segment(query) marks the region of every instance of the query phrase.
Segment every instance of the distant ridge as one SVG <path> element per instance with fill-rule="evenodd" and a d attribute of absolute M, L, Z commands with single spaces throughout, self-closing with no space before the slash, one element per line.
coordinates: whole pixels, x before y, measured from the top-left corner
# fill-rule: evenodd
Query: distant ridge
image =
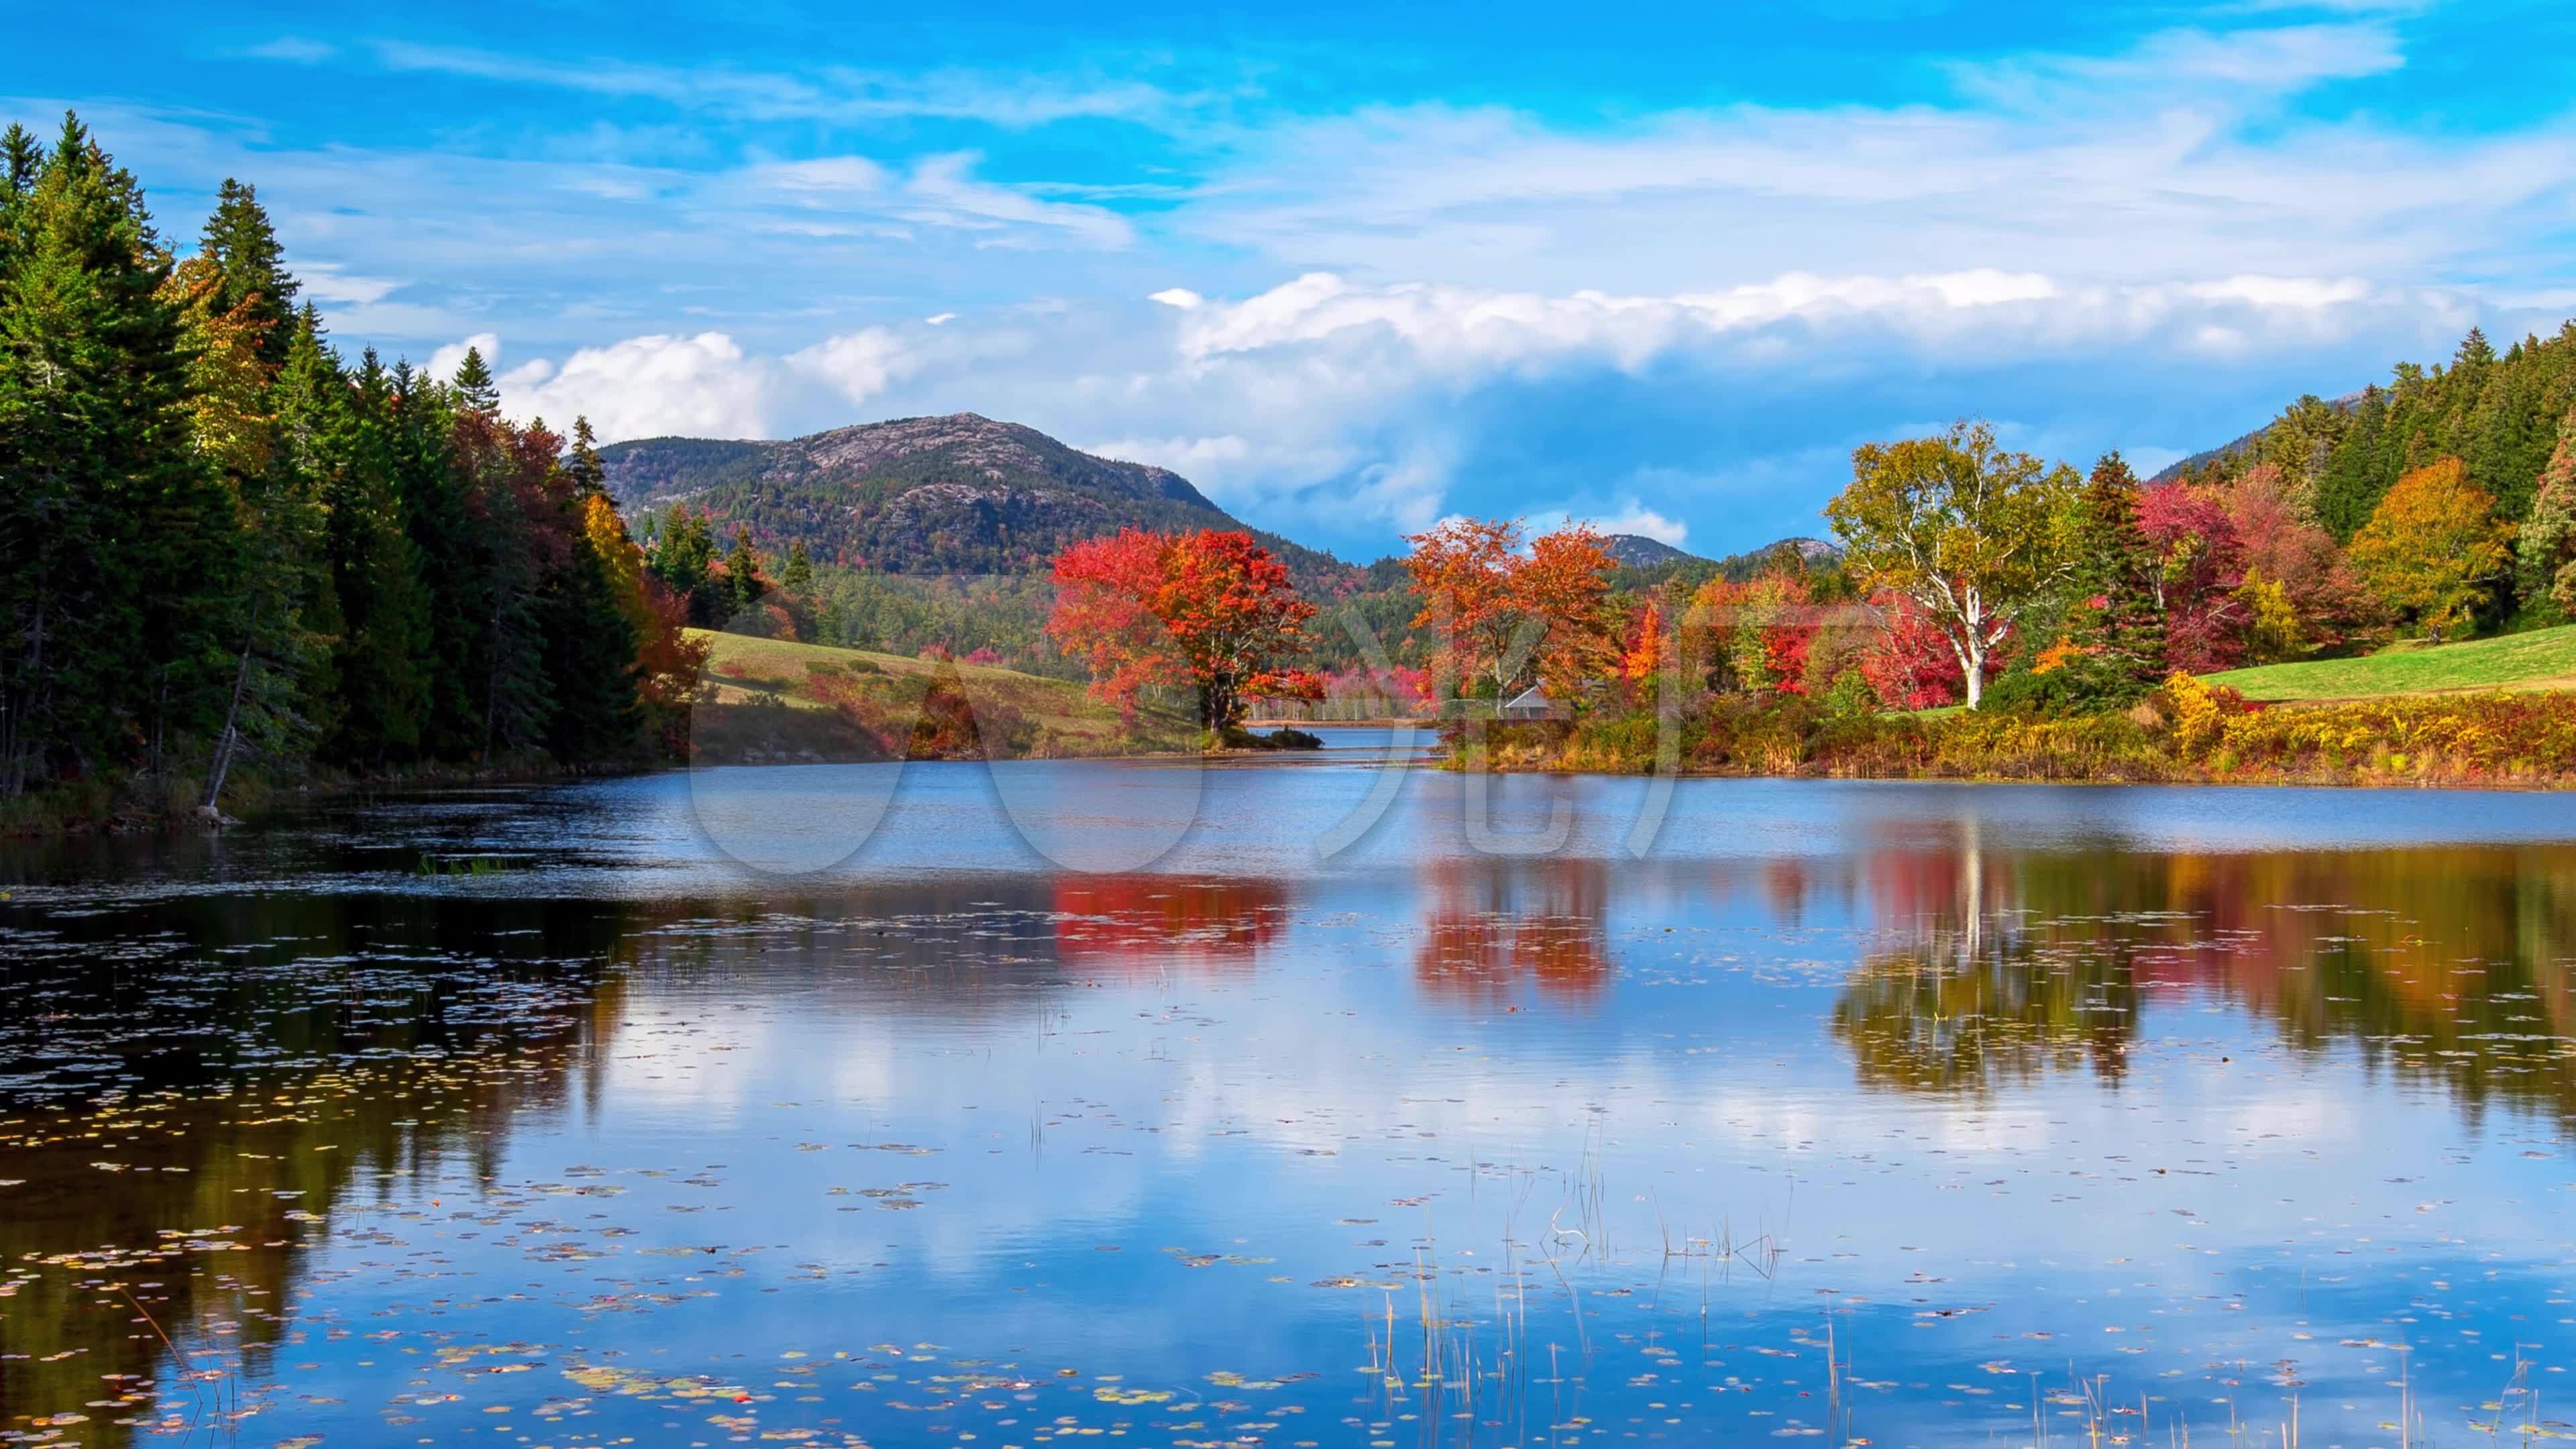
<path fill-rule="evenodd" d="M 600 449 L 609 491 L 629 511 L 660 511 L 680 504 L 709 511 L 726 527 L 746 524 L 766 551 L 803 543 L 817 562 L 902 574 L 1031 574 L 1044 572 L 1065 544 L 1131 527 L 1157 529 L 1246 529 L 1287 564 L 1301 587 L 1321 598 L 1395 584 L 1394 559 L 1366 570 L 1234 519 L 1177 472 L 1082 452 L 1025 425 L 960 413 L 854 425 L 781 441 L 657 437 L 617 443 Z M 1655 576 L 1693 570 L 1749 578 L 1789 545 L 1811 564 L 1840 556 L 1826 540 L 1797 536 L 1725 559 L 1709 559 L 1642 534 L 1606 535 L 1603 546 L 1622 567 Z"/>
<path fill-rule="evenodd" d="M 1653 568 L 1667 564 L 1706 560 L 1665 542 L 1643 535 L 1621 533 L 1606 535 L 1602 540 L 1603 547 L 1621 566 L 1632 568 Z"/>
<path fill-rule="evenodd" d="M 2199 473 L 2212 463 L 2230 460 L 2254 450 L 2270 432 L 2273 424 L 2267 423 L 2218 447 L 2197 452 L 2169 464 L 2147 479 L 2149 483 L 2160 483 Z M 2365 393 L 2357 391 L 2328 401 L 2329 406 L 2349 413 L 2359 405 Z"/>
<path fill-rule="evenodd" d="M 684 503 L 751 528 L 767 548 L 803 542 L 818 560 L 900 573 L 1026 573 L 1042 571 L 1066 543 L 1131 527 L 1165 529 L 1246 528 L 1171 470 L 1085 454 L 1027 426 L 960 413 L 857 425 L 781 441 L 743 441 L 669 437 L 634 440 L 600 449 L 611 493 L 628 509 L 660 509 Z M 1357 572 L 1323 552 L 1253 529 L 1304 582 L 1347 582 Z"/>

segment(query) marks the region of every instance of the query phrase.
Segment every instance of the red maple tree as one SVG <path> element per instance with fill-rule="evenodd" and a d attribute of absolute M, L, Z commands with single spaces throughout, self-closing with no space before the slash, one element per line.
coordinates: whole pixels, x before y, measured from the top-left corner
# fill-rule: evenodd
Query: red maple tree
<path fill-rule="evenodd" d="M 1249 697 L 1316 698 L 1322 692 L 1319 678 L 1287 666 L 1306 647 L 1304 625 L 1316 609 L 1297 595 L 1285 566 L 1243 531 L 1202 530 L 1181 535 L 1126 528 L 1116 535 L 1073 543 L 1055 561 L 1057 601 L 1047 627 L 1059 646 L 1085 660 L 1093 677 L 1092 691 L 1132 718 L 1137 692 L 1148 685 L 1195 686 L 1201 726 L 1221 734 L 1238 727 Z"/>
<path fill-rule="evenodd" d="M 1439 639 L 1438 664 L 1451 679 L 1488 678 L 1498 699 L 1531 673 L 1563 697 L 1572 698 L 1590 679 L 1614 672 L 1620 663 L 1619 622 L 1604 608 L 1609 595 L 1608 575 L 1615 564 L 1592 527 L 1579 524 L 1527 539 L 1518 521 L 1453 519 L 1408 539 L 1413 549 L 1405 562 L 1416 592 L 1425 600 L 1414 626 L 1433 628 Z"/>

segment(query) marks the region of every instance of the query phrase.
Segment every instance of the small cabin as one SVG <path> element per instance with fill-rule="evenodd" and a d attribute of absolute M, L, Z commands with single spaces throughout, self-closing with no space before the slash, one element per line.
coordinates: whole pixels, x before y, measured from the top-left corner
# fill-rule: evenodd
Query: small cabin
<path fill-rule="evenodd" d="M 1497 718 L 1508 721 L 1539 721 L 1556 717 L 1558 709 L 1554 701 L 1548 698 L 1539 686 L 1533 686 L 1520 694 L 1501 704 L 1497 711 Z"/>

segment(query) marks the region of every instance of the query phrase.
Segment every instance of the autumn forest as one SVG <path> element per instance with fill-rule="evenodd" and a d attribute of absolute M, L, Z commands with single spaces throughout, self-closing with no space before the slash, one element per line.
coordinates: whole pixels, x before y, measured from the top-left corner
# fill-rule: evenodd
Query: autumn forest
<path fill-rule="evenodd" d="M 1363 570 L 1229 529 L 1126 524 L 1063 541 L 1041 573 L 929 590 L 702 503 L 626 516 L 586 420 L 508 419 L 491 368 L 472 350 L 443 377 L 332 338 L 250 184 L 229 181 L 193 239 L 168 233 L 100 141 L 70 116 L 50 141 L 13 126 L 0 147 L 0 799 L 81 796 L 91 809 L 221 812 L 229 781 L 634 767 L 689 759 L 711 653 L 730 632 L 1079 678 L 1124 723 L 1153 700 L 1192 712 L 1208 747 L 1251 745 L 1251 719 L 1442 715 L 1455 761 L 1502 767 L 1641 769 L 1677 720 L 1685 766 L 1764 773 L 1916 773 L 2103 778 L 2272 776 L 2561 778 L 2576 767 L 2564 697 L 2349 700 L 2297 711 L 2245 697 L 2227 671 L 2545 630 L 2576 619 L 2576 326 L 2499 349 L 2473 330 L 2450 360 L 2335 401 L 2304 397 L 2250 437 L 2143 480 L 2115 452 L 2079 468 L 2009 449 L 1985 423 L 1862 447 L 1826 515 L 1837 546 L 1626 565 L 1585 525 L 1532 533 L 1513 519 L 1454 519 L 1409 538 L 1409 553 Z M 807 692 L 822 705 L 847 697 L 820 671 Z M 1498 706 L 1533 688 L 1545 708 L 1509 713 Z"/>

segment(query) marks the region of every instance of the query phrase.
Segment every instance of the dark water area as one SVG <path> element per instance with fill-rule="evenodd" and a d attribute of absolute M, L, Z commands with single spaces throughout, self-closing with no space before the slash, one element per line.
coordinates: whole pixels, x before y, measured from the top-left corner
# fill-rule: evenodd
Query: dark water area
<path fill-rule="evenodd" d="M 1370 767 L 1403 741 L 1337 729 L 1323 758 L 1198 769 L 1146 764 L 813 766 L 342 802 L 226 836 L 6 846 L 0 868 L 0 1444 L 658 1445 L 1575 1445 L 1622 1442 L 2443 1444 L 2567 1435 L 2576 1038 L 2576 822 L 2564 795 L 1459 777 Z"/>

